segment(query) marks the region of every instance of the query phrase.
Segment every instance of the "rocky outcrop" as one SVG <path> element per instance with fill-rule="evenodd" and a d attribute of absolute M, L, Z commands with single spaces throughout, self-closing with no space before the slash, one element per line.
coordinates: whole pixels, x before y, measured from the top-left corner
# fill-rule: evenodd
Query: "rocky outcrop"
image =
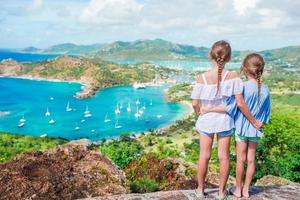
<path fill-rule="evenodd" d="M 300 186 L 300 184 L 298 183 L 293 182 L 289 180 L 285 179 L 284 178 L 270 175 L 268 175 L 261 178 L 262 179 L 257 180 L 255 185 L 258 186 L 264 186 L 281 185 L 293 185 Z"/>
<path fill-rule="evenodd" d="M 97 152 L 88 150 L 87 146 L 91 143 L 87 141 L 79 141 L 64 145 L 52 150 L 42 152 L 38 151 L 26 153 L 6 163 L 0 165 L 0 199 L 7 200 L 12 199 L 16 200 L 21 199 L 73 199 L 107 195 L 112 194 L 119 194 L 126 193 L 125 180 L 125 174 L 106 157 Z"/>
<path fill-rule="evenodd" d="M 191 200 L 196 199 L 195 195 L 193 190 L 178 190 L 176 191 L 167 191 L 151 193 L 139 194 L 126 194 L 109 196 L 90 198 L 83 199 L 86 200 L 151 200 L 149 199 L 158 200 Z M 250 196 L 247 200 L 273 200 L 277 199 L 284 200 L 298 200 L 300 196 L 300 186 L 255 186 L 251 187 Z M 218 193 L 218 189 L 207 189 L 206 191 L 208 195 L 206 199 L 213 200 L 217 197 Z M 232 196 L 231 195 L 229 199 L 238 199 Z"/>

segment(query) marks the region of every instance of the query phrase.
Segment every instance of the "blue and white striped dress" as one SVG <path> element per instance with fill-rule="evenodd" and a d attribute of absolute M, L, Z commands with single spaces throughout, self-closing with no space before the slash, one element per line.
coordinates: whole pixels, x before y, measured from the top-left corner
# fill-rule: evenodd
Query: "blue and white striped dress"
<path fill-rule="evenodd" d="M 264 124 L 268 123 L 270 116 L 270 93 L 268 87 L 262 84 L 261 88 L 259 106 L 258 103 L 258 90 L 256 82 L 249 80 L 244 83 L 243 92 L 243 96 L 246 103 L 250 111 L 254 118 L 260 121 Z M 238 108 L 234 97 L 227 100 L 226 111 L 234 120 L 236 131 L 237 134 L 246 137 L 263 137 L 263 130 L 257 130 L 248 120 Z"/>
<path fill-rule="evenodd" d="M 207 84 L 207 82 L 204 75 L 202 73 L 202 77 L 205 84 L 196 83 L 193 88 L 192 95 L 191 93 L 191 98 L 195 100 L 200 100 L 203 106 L 226 106 L 226 102 L 231 96 L 242 93 L 243 85 L 242 81 L 239 77 L 235 78 L 226 80 L 225 79 L 229 71 L 226 71 L 224 75 L 220 84 L 220 90 L 217 95 L 217 84 Z M 233 130 L 234 128 L 234 122 L 232 117 L 226 113 L 210 112 L 199 116 L 196 124 L 196 128 L 199 133 L 206 133 L 210 134 Z"/>

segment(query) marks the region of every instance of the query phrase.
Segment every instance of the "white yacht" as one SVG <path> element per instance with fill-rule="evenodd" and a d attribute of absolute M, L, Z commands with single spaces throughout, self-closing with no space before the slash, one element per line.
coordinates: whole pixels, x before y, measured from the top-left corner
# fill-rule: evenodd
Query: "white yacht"
<path fill-rule="evenodd" d="M 50 116 L 51 114 L 49 111 L 48 106 L 45 113 L 45 116 Z"/>
<path fill-rule="evenodd" d="M 41 138 L 43 138 L 47 137 L 47 134 L 44 134 L 40 135 Z"/>
<path fill-rule="evenodd" d="M 105 117 L 104 122 L 106 123 L 111 121 L 108 117 L 108 112 Z"/>
<path fill-rule="evenodd" d="M 144 101 L 144 104 L 142 108 L 144 110 L 146 110 L 146 105 Z"/>
<path fill-rule="evenodd" d="M 86 118 L 88 118 L 92 117 L 92 114 L 91 113 L 86 113 L 88 114 L 84 114 L 85 119 Z"/>
<path fill-rule="evenodd" d="M 55 124 L 55 120 L 53 119 L 52 118 L 49 122 L 49 124 Z"/>
<path fill-rule="evenodd" d="M 131 109 L 130 102 L 128 102 L 127 112 L 131 112 Z"/>
<path fill-rule="evenodd" d="M 136 109 L 136 113 L 133 115 L 137 118 L 138 118 L 142 115 L 139 113 L 139 109 L 137 104 Z"/>
<path fill-rule="evenodd" d="M 140 102 L 138 98 L 135 103 L 138 105 L 139 103 L 140 105 Z"/>
<path fill-rule="evenodd" d="M 123 127 L 119 124 L 118 119 L 117 120 L 115 126 L 116 129 L 119 129 Z"/>
<path fill-rule="evenodd" d="M 117 104 L 115 111 L 114 111 L 116 115 L 119 115 L 121 112 L 119 108 L 119 104 Z"/>
<path fill-rule="evenodd" d="M 25 126 L 25 123 L 19 123 L 18 126 L 20 128 Z"/>
<path fill-rule="evenodd" d="M 66 111 L 68 112 L 72 111 L 72 108 L 70 106 L 69 100 L 66 107 Z"/>
<path fill-rule="evenodd" d="M 22 123 L 26 122 L 26 120 L 24 116 L 24 114 L 21 119 L 19 121 Z"/>
<path fill-rule="evenodd" d="M 136 89 L 145 89 L 146 87 L 147 86 L 143 83 L 137 83 L 137 82 L 133 84 L 133 87 Z"/>
<path fill-rule="evenodd" d="M 86 114 L 90 113 L 88 106 L 86 106 L 86 111 L 85 109 L 84 114 Z"/>

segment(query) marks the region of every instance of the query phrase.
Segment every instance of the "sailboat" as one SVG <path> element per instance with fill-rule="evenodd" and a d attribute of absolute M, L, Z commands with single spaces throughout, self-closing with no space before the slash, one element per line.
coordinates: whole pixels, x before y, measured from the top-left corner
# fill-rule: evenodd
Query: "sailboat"
<path fill-rule="evenodd" d="M 92 117 L 92 115 L 88 108 L 88 106 L 86 106 L 86 110 L 84 112 L 84 117 L 87 118 Z"/>
<path fill-rule="evenodd" d="M 123 104 L 121 102 L 120 105 L 120 111 L 123 107 Z"/>
<path fill-rule="evenodd" d="M 106 123 L 112 121 L 108 118 L 108 114 L 106 114 L 104 121 Z"/>
<path fill-rule="evenodd" d="M 19 129 L 20 128 L 26 125 L 25 124 L 24 122 L 20 123 L 18 125 Z"/>
<path fill-rule="evenodd" d="M 79 125 L 78 127 L 77 125 L 74 129 L 75 131 L 79 131 L 80 129 Z"/>
<path fill-rule="evenodd" d="M 140 105 L 140 102 L 138 98 L 135 103 L 138 105 L 139 103 Z"/>
<path fill-rule="evenodd" d="M 128 102 L 127 112 L 131 112 L 131 109 L 130 102 Z"/>
<path fill-rule="evenodd" d="M 137 104 L 136 109 L 136 113 L 133 115 L 137 118 L 138 118 L 142 115 L 139 113 L 139 109 Z"/>
<path fill-rule="evenodd" d="M 151 107 L 153 104 L 152 100 L 151 98 L 150 105 Z"/>
<path fill-rule="evenodd" d="M 144 104 L 142 108 L 142 109 L 146 110 L 146 106 L 144 101 Z"/>
<path fill-rule="evenodd" d="M 86 114 L 90 113 L 88 106 L 86 106 L 86 111 L 85 109 L 84 114 Z"/>
<path fill-rule="evenodd" d="M 155 116 L 159 119 L 163 116 L 161 115 L 160 115 Z"/>
<path fill-rule="evenodd" d="M 44 134 L 40 135 L 41 138 L 43 138 L 47 137 L 47 134 Z"/>
<path fill-rule="evenodd" d="M 69 100 L 66 107 L 66 111 L 68 112 L 72 111 L 72 108 L 70 106 Z"/>
<path fill-rule="evenodd" d="M 19 121 L 22 123 L 26 122 L 26 120 L 24 116 L 24 114 L 21 119 Z"/>
<path fill-rule="evenodd" d="M 119 129 L 123 127 L 119 124 L 118 119 L 117 120 L 115 126 L 116 129 Z"/>
<path fill-rule="evenodd" d="M 142 115 L 144 113 L 143 109 L 141 109 L 137 112 L 140 112 L 138 113 Z"/>
<path fill-rule="evenodd" d="M 50 116 L 51 114 L 49 111 L 48 106 L 47 109 L 45 113 L 45 116 Z"/>
<path fill-rule="evenodd" d="M 119 108 L 119 104 L 117 104 L 117 106 L 115 110 L 115 114 L 117 115 L 121 113 L 119 112 L 121 112 Z"/>
<path fill-rule="evenodd" d="M 55 120 L 53 119 L 52 118 L 49 122 L 49 124 L 55 124 Z"/>

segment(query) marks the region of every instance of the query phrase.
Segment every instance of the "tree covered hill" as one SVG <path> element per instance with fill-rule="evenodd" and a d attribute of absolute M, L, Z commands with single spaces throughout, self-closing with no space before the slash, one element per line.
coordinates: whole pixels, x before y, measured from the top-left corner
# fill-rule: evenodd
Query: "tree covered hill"
<path fill-rule="evenodd" d="M 26 62 L 22 63 L 11 60 L 5 60 L 0 63 L 0 75 L 5 76 L 18 76 L 28 78 L 55 79 L 69 81 L 77 81 L 82 83 L 86 86 L 85 91 L 76 97 L 81 98 L 88 97 L 94 95 L 97 90 L 104 88 L 113 86 L 133 84 L 135 82 L 151 82 L 157 74 L 161 77 L 165 77 L 173 70 L 157 67 L 151 64 L 125 65 L 119 65 L 98 59 L 90 59 L 82 57 L 61 56 L 50 60 L 38 62 Z"/>
<path fill-rule="evenodd" d="M 138 40 L 130 42 L 122 41 L 117 41 L 112 43 L 106 44 L 76 45 L 77 44 L 68 43 L 58 44 L 42 50 L 35 47 L 28 47 L 23 50 L 28 52 L 28 51 L 44 53 L 78 54 L 90 57 L 99 58 L 106 60 L 140 60 L 142 61 L 159 60 L 208 60 L 209 47 L 200 47 L 189 45 L 175 43 L 161 39 L 155 39 L 153 40 Z M 300 57 L 300 46 L 290 46 L 281 48 L 259 51 L 265 58 L 267 62 L 274 62 L 283 66 L 286 65 L 291 65 L 294 67 L 299 67 Z M 233 50 L 232 62 L 241 62 L 245 55 L 251 52 L 255 52 L 252 50 L 247 50 L 243 51 Z"/>

